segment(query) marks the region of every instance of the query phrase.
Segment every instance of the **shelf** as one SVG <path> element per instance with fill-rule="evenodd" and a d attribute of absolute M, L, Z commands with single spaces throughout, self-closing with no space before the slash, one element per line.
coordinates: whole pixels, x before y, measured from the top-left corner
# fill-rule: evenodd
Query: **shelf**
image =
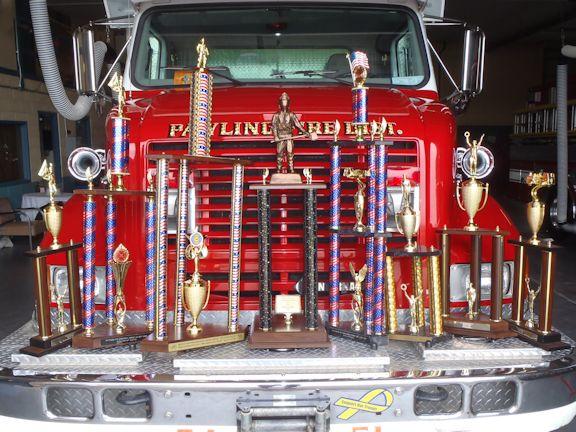
<path fill-rule="evenodd" d="M 252 161 L 245 159 L 221 157 L 205 156 L 195 156 L 183 154 L 167 154 L 164 153 L 160 154 L 155 154 L 145 156 L 149 160 L 156 160 L 156 161 L 164 159 L 171 160 L 185 160 L 189 161 L 192 165 L 196 164 L 200 165 L 205 164 L 236 165 L 239 164 L 245 166 L 251 165 Z"/>
<path fill-rule="evenodd" d="M 120 191 L 105 189 L 74 189 L 74 194 L 90 196 L 141 196 L 154 197 L 156 193 L 152 191 L 132 190 L 128 190 Z"/>

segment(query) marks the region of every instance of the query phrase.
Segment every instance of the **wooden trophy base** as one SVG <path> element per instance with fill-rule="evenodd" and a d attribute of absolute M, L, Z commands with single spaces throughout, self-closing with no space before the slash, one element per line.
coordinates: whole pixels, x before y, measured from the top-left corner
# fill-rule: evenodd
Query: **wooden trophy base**
<path fill-rule="evenodd" d="M 571 346 L 561 340 L 561 334 L 555 331 L 551 331 L 547 333 L 542 333 L 539 329 L 526 327 L 524 324 L 518 324 L 512 321 L 509 321 L 510 329 L 515 332 L 518 338 L 536 347 L 549 351 L 553 351 L 565 349 L 569 349 Z"/>
<path fill-rule="evenodd" d="M 259 316 L 255 316 L 255 323 L 252 327 L 248 342 L 249 349 L 280 349 L 321 348 L 329 348 L 331 344 L 326 330 L 319 317 L 317 319 L 317 328 L 311 331 L 305 327 L 305 320 L 303 314 L 295 314 L 292 318 L 292 323 L 288 326 L 285 322 L 284 315 L 274 315 L 272 318 L 272 328 L 266 332 L 258 327 Z"/>
<path fill-rule="evenodd" d="M 56 333 L 48 337 L 44 338 L 37 336 L 30 338 L 30 346 L 21 348 L 19 352 L 36 357 L 41 357 L 57 350 L 71 345 L 73 336 L 82 331 L 82 327 L 80 326 L 74 328 L 69 325 L 65 331 Z"/>
<path fill-rule="evenodd" d="M 243 341 L 246 337 L 246 329 L 241 327 L 235 332 L 230 333 L 227 327 L 210 324 L 201 325 L 202 331 L 195 335 L 190 334 L 186 329 L 187 325 L 177 328 L 173 326 L 168 327 L 167 338 L 163 340 L 156 340 L 154 334 L 152 334 L 142 341 L 140 347 L 143 352 L 162 352 L 166 353 L 183 351 L 192 349 L 208 347 Z"/>
<path fill-rule="evenodd" d="M 126 324 L 126 327 L 122 333 L 117 333 L 115 329 L 115 325 L 105 324 L 98 325 L 93 329 L 93 333 L 89 336 L 84 332 L 75 336 L 72 341 L 73 348 L 84 348 L 88 349 L 107 348 L 125 345 L 136 345 L 151 332 L 146 325 L 132 324 Z"/>
<path fill-rule="evenodd" d="M 516 333 L 510 330 L 508 322 L 504 320 L 498 321 L 493 321 L 486 315 L 481 313 L 474 319 L 470 319 L 467 313 L 454 313 L 443 319 L 444 331 L 452 334 L 470 337 L 481 337 L 491 339 L 499 339 L 512 337 L 516 337 Z"/>
<path fill-rule="evenodd" d="M 297 173 L 275 173 L 271 175 L 270 184 L 301 184 L 302 182 L 301 175 Z"/>

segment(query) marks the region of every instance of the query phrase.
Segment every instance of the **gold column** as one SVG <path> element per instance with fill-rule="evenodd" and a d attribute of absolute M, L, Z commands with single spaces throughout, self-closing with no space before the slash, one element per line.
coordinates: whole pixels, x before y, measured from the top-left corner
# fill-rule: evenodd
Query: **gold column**
<path fill-rule="evenodd" d="M 51 327 L 50 304 L 50 293 L 47 284 L 48 280 L 47 275 L 46 257 L 35 257 L 35 274 L 36 278 L 35 283 L 35 294 L 37 310 L 37 318 L 39 329 L 39 336 L 43 339 L 47 338 L 52 335 Z"/>
<path fill-rule="evenodd" d="M 512 302 L 512 311 L 511 320 L 517 324 L 521 324 L 523 317 L 524 296 L 523 293 L 524 282 L 527 272 L 525 247 L 522 245 L 516 245 L 514 269 L 513 291 Z M 523 241 L 521 237 L 519 241 Z"/>
<path fill-rule="evenodd" d="M 538 329 L 544 334 L 549 333 L 552 329 L 552 322 L 551 318 L 553 301 L 553 294 L 554 274 L 555 262 L 553 252 L 549 251 L 542 251 L 541 272 L 541 287 L 540 308 L 538 322 Z"/>
<path fill-rule="evenodd" d="M 448 316 L 450 313 L 450 237 L 447 232 L 443 231 L 441 235 L 442 258 L 441 267 L 442 267 L 441 280 L 441 285 L 442 293 L 441 291 L 442 305 L 442 313 L 444 317 Z"/>
<path fill-rule="evenodd" d="M 433 336 L 441 336 L 443 333 L 443 327 L 441 289 L 440 260 L 438 256 L 431 256 L 428 261 L 429 283 L 429 293 L 430 299 L 429 304 L 430 326 L 430 331 Z"/>
<path fill-rule="evenodd" d="M 386 276 L 387 280 L 386 287 L 386 306 L 387 312 L 386 316 L 387 324 L 387 328 L 388 334 L 392 334 L 396 333 L 398 327 L 397 320 L 396 303 L 395 286 L 395 282 L 392 257 L 388 256 L 386 258 Z"/>
<path fill-rule="evenodd" d="M 417 324 L 419 328 L 423 328 L 425 324 L 425 309 L 424 305 L 425 299 L 423 285 L 422 271 L 422 267 L 421 258 L 415 255 L 412 259 L 412 271 L 413 293 L 416 298 L 419 298 L 417 308 Z"/>
<path fill-rule="evenodd" d="M 78 256 L 77 249 L 67 250 L 67 262 L 68 284 L 69 291 L 70 317 L 72 327 L 80 327 L 82 324 L 82 319 L 81 315 L 82 311 L 81 300 L 81 296 L 79 284 L 79 275 Z"/>

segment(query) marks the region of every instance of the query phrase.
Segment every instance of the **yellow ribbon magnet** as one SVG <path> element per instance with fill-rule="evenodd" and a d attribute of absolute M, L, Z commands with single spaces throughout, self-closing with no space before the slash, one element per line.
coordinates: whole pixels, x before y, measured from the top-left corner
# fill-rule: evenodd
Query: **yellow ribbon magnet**
<path fill-rule="evenodd" d="M 379 413 L 388 409 L 393 404 L 393 396 L 390 391 L 383 389 L 376 389 L 370 391 L 360 398 L 360 400 L 355 400 L 343 397 L 335 402 L 336 406 L 348 408 L 337 417 L 343 420 L 348 420 L 359 411 L 364 411 L 374 413 Z M 385 405 L 375 404 L 370 402 L 382 394 L 386 400 Z"/>

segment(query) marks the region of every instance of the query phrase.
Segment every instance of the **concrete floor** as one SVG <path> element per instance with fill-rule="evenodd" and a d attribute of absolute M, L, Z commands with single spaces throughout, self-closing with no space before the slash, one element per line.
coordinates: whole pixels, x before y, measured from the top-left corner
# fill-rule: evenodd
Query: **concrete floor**
<path fill-rule="evenodd" d="M 16 329 L 30 319 L 34 305 L 33 295 L 32 291 L 34 280 L 32 260 L 23 256 L 23 252 L 28 249 L 28 239 L 15 239 L 13 248 L 0 249 L 0 339 Z M 576 267 L 576 240 L 563 242 L 564 249 L 558 254 L 554 307 L 554 322 L 555 326 L 576 340 L 576 329 L 575 325 L 576 307 Z M 524 207 L 522 203 L 505 200 L 501 201 L 511 216 L 517 223 L 521 232 L 528 232 L 524 218 Z M 576 432 L 576 420 L 558 431 L 564 432 Z"/>

